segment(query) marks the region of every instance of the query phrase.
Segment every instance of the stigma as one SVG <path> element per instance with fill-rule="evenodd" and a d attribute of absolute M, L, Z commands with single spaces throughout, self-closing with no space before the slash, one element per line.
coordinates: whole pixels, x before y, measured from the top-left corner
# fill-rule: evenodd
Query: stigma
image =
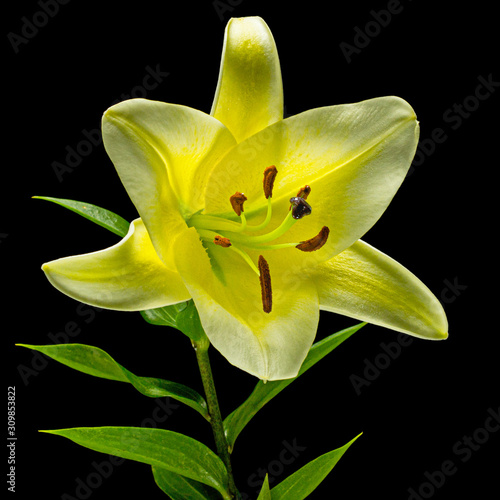
<path fill-rule="evenodd" d="M 295 219 L 300 219 L 312 213 L 312 209 L 310 205 L 306 202 L 304 198 L 300 197 L 293 197 L 289 199 L 292 206 L 292 217 Z"/>

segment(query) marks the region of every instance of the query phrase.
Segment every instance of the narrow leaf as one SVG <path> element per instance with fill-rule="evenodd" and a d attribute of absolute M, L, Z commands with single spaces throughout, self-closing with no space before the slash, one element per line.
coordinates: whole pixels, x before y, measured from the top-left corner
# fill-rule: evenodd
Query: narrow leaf
<path fill-rule="evenodd" d="M 330 472 L 353 442 L 362 434 L 360 434 L 342 447 L 325 454 L 312 461 L 284 480 L 270 491 L 272 500 L 300 500 L 304 499 L 315 490 Z"/>
<path fill-rule="evenodd" d="M 211 451 L 208 447 L 194 439 L 179 433 L 156 428 L 118 427 L 98 427 L 96 428 L 76 428 L 45 431 L 41 432 L 63 436 L 82 446 L 97 451 L 144 463 L 179 474 L 212 487 L 221 493 L 224 499 L 232 498 L 227 492 L 228 484 L 227 472 L 221 459 Z"/>
<path fill-rule="evenodd" d="M 220 500 L 221 496 L 216 490 L 204 484 L 189 478 L 170 471 L 166 469 L 153 466 L 152 469 L 155 481 L 159 488 L 173 500 L 183 500 L 187 499 L 194 500 Z"/>
<path fill-rule="evenodd" d="M 52 202 L 64 207 L 80 215 L 105 228 L 117 235 L 123 237 L 128 233 L 129 226 L 129 222 L 118 215 L 110 211 L 92 204 L 71 200 L 40 196 L 34 196 L 33 198 Z"/>
<path fill-rule="evenodd" d="M 258 500 L 272 500 L 271 492 L 269 488 L 268 474 L 266 474 L 261 490 L 257 499 Z"/>
<path fill-rule="evenodd" d="M 367 323 L 361 323 L 335 333 L 328 337 L 314 344 L 311 348 L 296 378 L 277 381 L 269 381 L 265 383 L 259 381 L 247 400 L 224 420 L 224 426 L 228 444 L 232 451 L 236 439 L 242 430 L 261 408 L 290 384 L 357 331 Z"/>
<path fill-rule="evenodd" d="M 80 344 L 38 345 L 17 344 L 18 346 L 25 347 L 40 352 L 61 363 L 74 369 L 93 376 L 132 384 L 138 391 L 147 396 L 155 398 L 162 397 L 170 397 L 179 401 L 198 411 L 203 417 L 209 420 L 207 405 L 203 397 L 196 391 L 186 386 L 163 379 L 137 376 L 129 371 L 118 363 L 106 352 L 96 347 Z"/>

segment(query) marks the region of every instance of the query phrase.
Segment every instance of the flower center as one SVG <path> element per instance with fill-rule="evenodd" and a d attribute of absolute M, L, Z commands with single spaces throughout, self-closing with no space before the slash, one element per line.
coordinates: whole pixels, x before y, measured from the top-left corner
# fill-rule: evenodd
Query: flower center
<path fill-rule="evenodd" d="M 194 214 L 188 222 L 188 226 L 195 227 L 204 245 L 216 245 L 237 253 L 244 262 L 258 275 L 261 288 L 263 309 L 265 313 L 270 313 L 272 309 L 272 295 L 271 278 L 269 266 L 264 256 L 260 254 L 257 265 L 246 251 L 250 250 L 259 252 L 294 247 L 301 251 L 310 252 L 320 249 L 327 241 L 330 229 L 324 226 L 319 233 L 311 239 L 299 242 L 282 243 L 272 244 L 272 242 L 287 233 L 293 225 L 306 216 L 311 214 L 313 208 L 305 201 L 311 191 L 310 186 L 306 185 L 299 190 L 296 196 L 290 198 L 290 209 L 279 226 L 269 232 L 257 235 L 251 233 L 264 231 L 270 223 L 272 218 L 272 193 L 277 171 L 275 165 L 265 168 L 263 183 L 264 196 L 267 200 L 267 211 L 265 219 L 258 225 L 248 225 L 244 210 L 244 204 L 247 198 L 243 193 L 237 192 L 231 196 L 229 200 L 233 210 L 240 219 L 238 222 L 218 216 L 214 216 L 203 214 Z"/>

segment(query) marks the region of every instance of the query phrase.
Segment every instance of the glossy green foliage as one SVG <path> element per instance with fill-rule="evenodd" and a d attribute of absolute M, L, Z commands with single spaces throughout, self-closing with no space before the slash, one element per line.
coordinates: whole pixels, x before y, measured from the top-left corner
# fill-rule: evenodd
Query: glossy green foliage
<path fill-rule="evenodd" d="M 37 346 L 36 345 L 18 344 L 19 346 L 28 348 L 42 353 L 61 363 L 74 369 L 90 375 L 106 379 L 130 383 L 140 392 L 146 396 L 155 398 L 162 397 L 170 397 L 187 405 L 196 410 L 205 418 L 209 420 L 206 402 L 201 395 L 189 387 L 163 379 L 137 376 L 129 371 L 118 363 L 106 352 L 96 347 L 80 344 L 68 344 Z"/>

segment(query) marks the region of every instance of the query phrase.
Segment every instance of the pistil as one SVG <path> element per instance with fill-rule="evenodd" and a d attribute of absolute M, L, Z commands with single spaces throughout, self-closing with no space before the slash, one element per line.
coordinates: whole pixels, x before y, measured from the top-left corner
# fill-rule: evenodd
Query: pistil
<path fill-rule="evenodd" d="M 290 213 L 289 213 L 278 227 L 268 233 L 261 235 L 257 236 L 253 236 L 235 235 L 235 241 L 238 241 L 249 246 L 254 246 L 257 244 L 269 242 L 274 240 L 285 234 L 295 223 L 296 221 Z"/>
<path fill-rule="evenodd" d="M 294 197 L 290 198 L 291 205 L 292 203 L 292 208 L 291 212 L 294 219 L 300 219 L 306 216 L 311 214 L 312 210 L 311 206 L 306 202 L 304 198 L 298 197 Z"/>
<path fill-rule="evenodd" d="M 266 167 L 264 172 L 263 185 L 264 195 L 267 200 L 267 213 L 264 221 L 257 225 L 248 225 L 244 210 L 244 204 L 248 199 L 243 193 L 237 192 L 230 197 L 230 203 L 234 212 L 240 219 L 240 223 L 220 217 L 201 214 L 192 215 L 188 225 L 196 228 L 202 240 L 233 251 L 239 255 L 259 277 L 261 289 L 263 312 L 270 313 L 272 309 L 272 289 L 269 265 L 263 255 L 259 255 L 257 266 L 250 256 L 243 248 L 256 251 L 284 249 L 293 247 L 305 252 L 311 252 L 319 249 L 324 246 L 327 241 L 330 230 L 325 225 L 316 236 L 305 241 L 268 244 L 284 235 L 299 220 L 310 214 L 312 210 L 311 206 L 305 200 L 312 190 L 308 184 L 298 190 L 297 196 L 290 198 L 290 209 L 280 225 L 267 233 L 254 236 L 247 233 L 263 230 L 270 224 L 272 217 L 272 196 L 277 170 L 275 166 Z"/>

